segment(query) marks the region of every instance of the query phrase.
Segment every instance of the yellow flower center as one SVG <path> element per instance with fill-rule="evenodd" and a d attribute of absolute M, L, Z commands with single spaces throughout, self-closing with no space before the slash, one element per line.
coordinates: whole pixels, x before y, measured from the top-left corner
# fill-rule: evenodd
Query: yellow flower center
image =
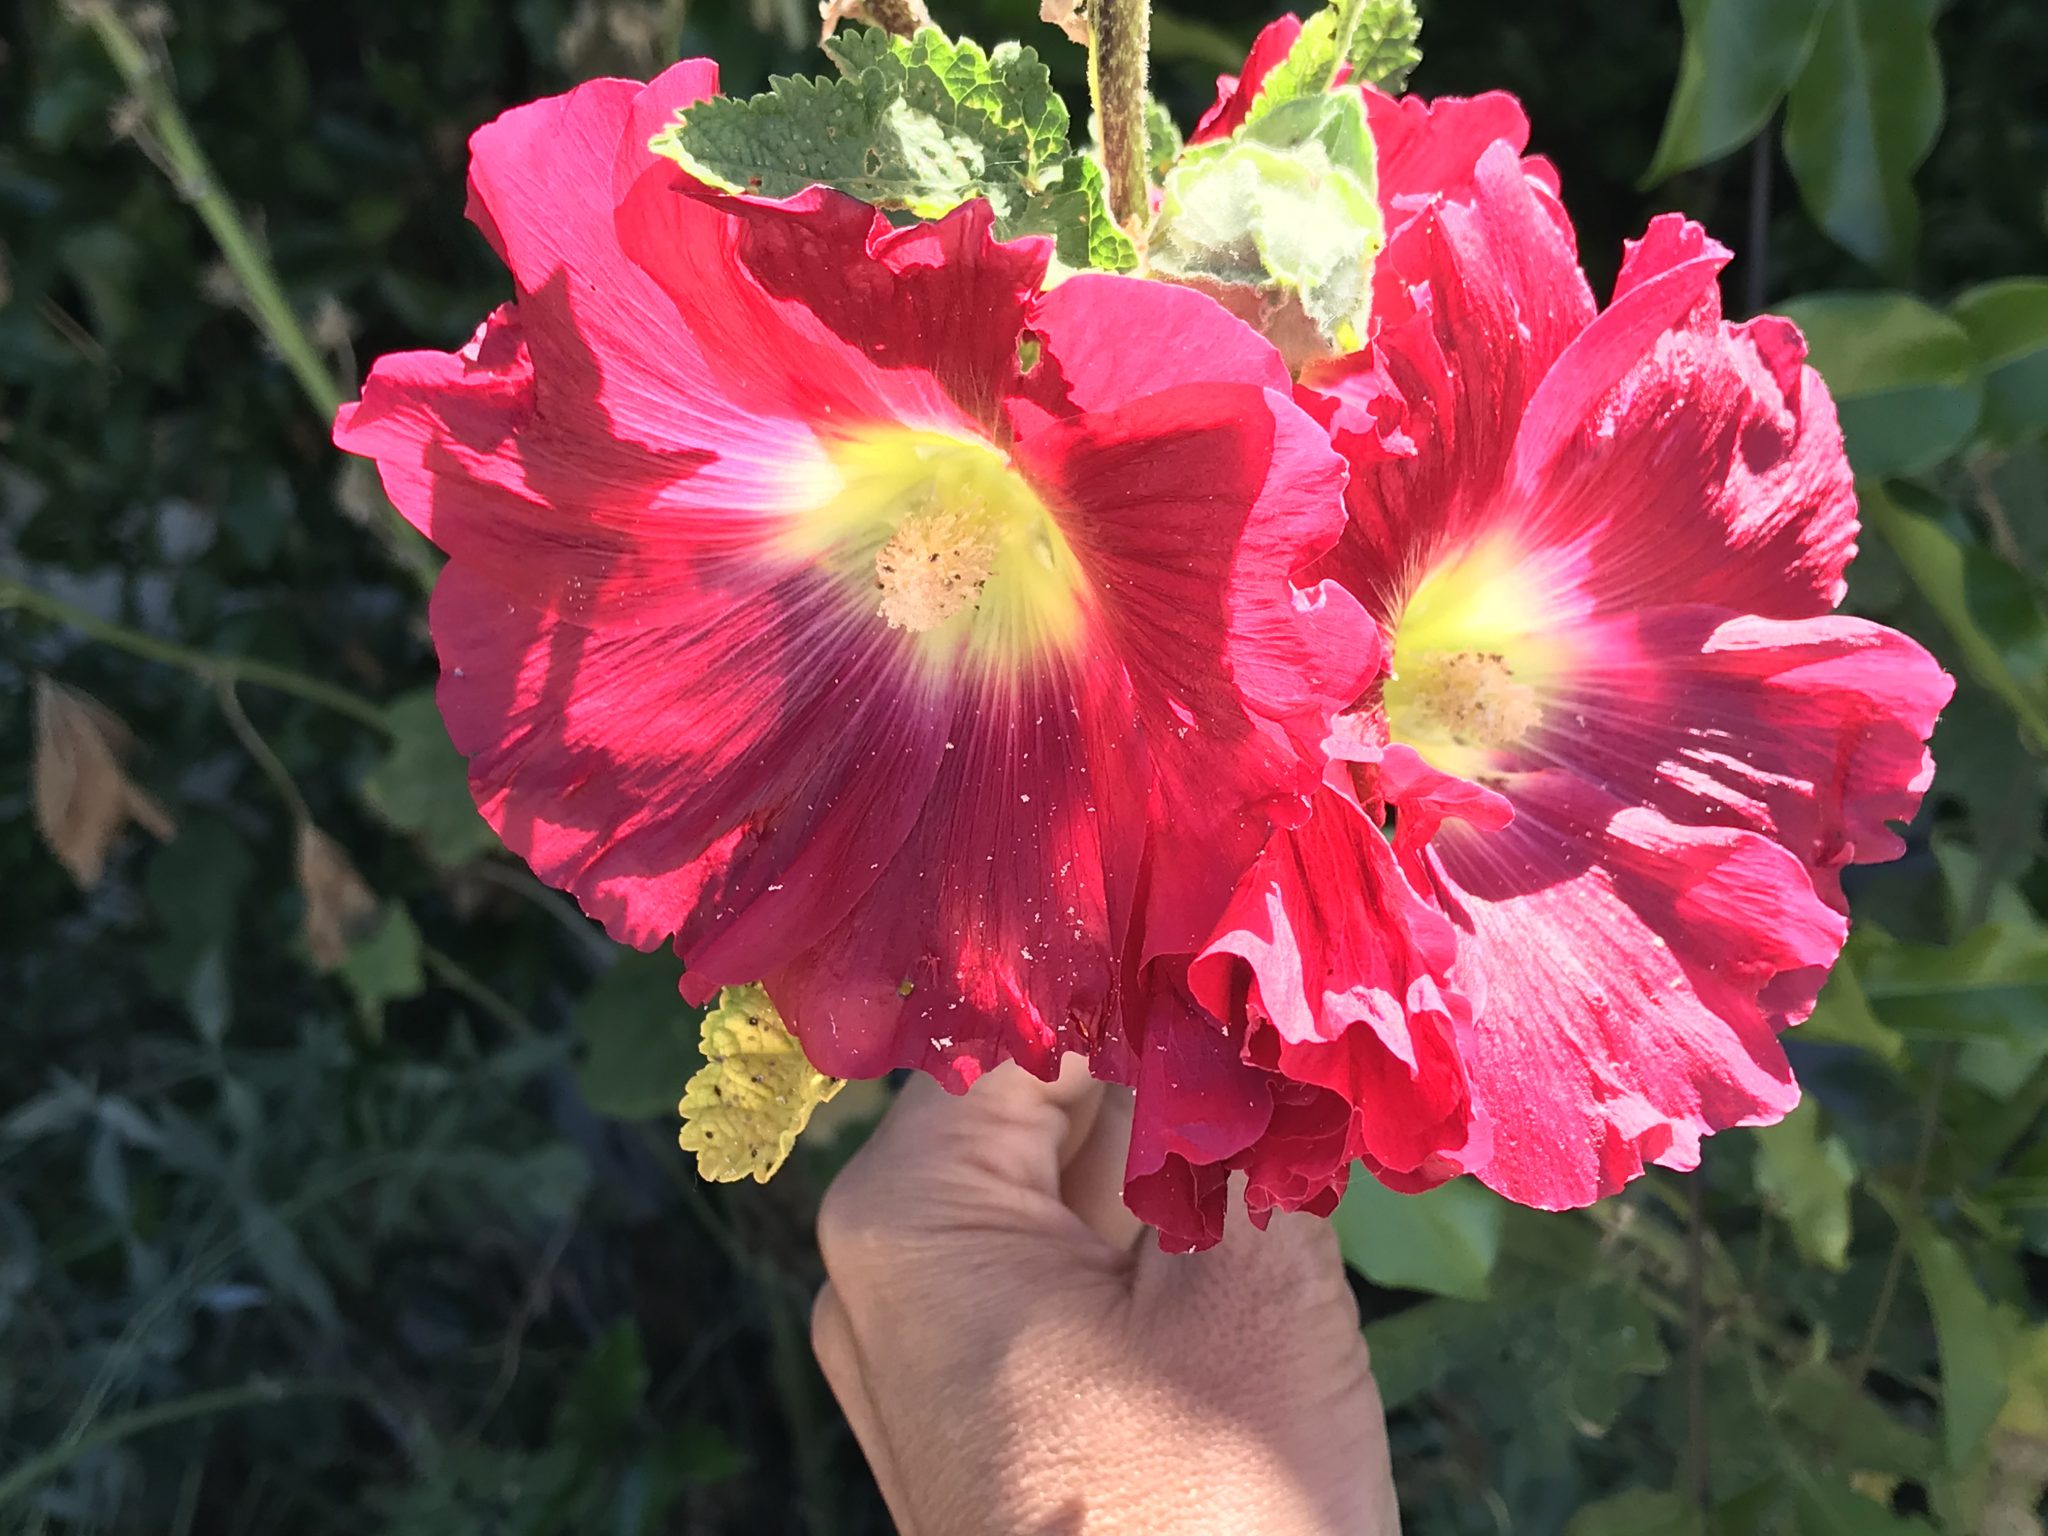
<path fill-rule="evenodd" d="M 822 481 L 803 498 L 810 505 L 790 526 L 795 552 L 842 576 L 851 599 L 879 622 L 914 635 L 930 661 L 947 664 L 963 656 L 984 664 L 1017 665 L 1076 643 L 1082 624 L 1084 576 L 1056 520 L 1002 451 L 985 441 L 903 427 L 870 427 L 840 437 L 827 446 Z"/>
<path fill-rule="evenodd" d="M 1000 549 L 996 530 L 978 502 L 959 508 L 928 497 L 924 504 L 907 513 L 874 559 L 877 586 L 881 591 L 879 611 L 890 626 L 925 633 L 978 603 Z"/>
<path fill-rule="evenodd" d="M 1545 694 L 1564 658 L 1542 604 L 1532 596 L 1527 572 L 1507 545 L 1497 541 L 1475 547 L 1436 566 L 1416 587 L 1403 607 L 1394 635 L 1393 673 L 1383 693 L 1390 737 L 1420 751 L 1436 768 L 1468 778 L 1494 777 L 1514 766 L 1514 752 L 1543 721 Z"/>
<path fill-rule="evenodd" d="M 1491 652 L 1463 651 L 1422 655 L 1389 688 L 1389 717 L 1395 712 L 1394 694 L 1399 691 L 1402 722 L 1410 733 L 1444 737 L 1462 746 L 1491 749 L 1509 748 L 1522 740 L 1540 719 L 1541 709 L 1533 689 L 1517 682 L 1503 655 Z"/>

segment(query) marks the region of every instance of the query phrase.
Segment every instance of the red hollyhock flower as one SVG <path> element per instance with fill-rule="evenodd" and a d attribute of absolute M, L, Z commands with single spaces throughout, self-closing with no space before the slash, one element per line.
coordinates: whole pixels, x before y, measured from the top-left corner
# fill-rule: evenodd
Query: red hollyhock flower
<path fill-rule="evenodd" d="M 1418 1187 L 1486 1156 L 1485 1125 L 1476 1123 L 1458 1041 L 1473 1016 L 1469 1000 L 1450 980 L 1458 939 L 1442 911 L 1398 877 L 1393 853 L 1343 778 L 1322 796 L 1331 803 L 1298 835 L 1273 839 L 1241 884 L 1227 919 L 1192 966 L 1160 964 L 1145 1005 L 1127 1196 L 1170 1246 L 1204 1247 L 1222 1235 L 1229 1174 L 1245 1174 L 1247 1210 L 1261 1225 L 1273 1209 L 1334 1210 L 1354 1161 L 1402 1187 Z M 1481 159 L 1496 145 L 1520 158 L 1530 131 L 1519 103 L 1502 92 L 1466 99 L 1394 98 L 1364 91 L 1375 132 L 1382 209 L 1391 232 L 1443 202 L 1471 202 Z M 1399 449 L 1407 407 L 1371 352 L 1344 364 L 1355 383 L 1340 405 L 1315 392 L 1305 396 L 1318 413 Z M 1288 16 L 1261 33 L 1242 78 L 1251 90 L 1292 44 L 1300 23 Z M 1530 156 L 1518 163 L 1560 241 L 1571 237 L 1548 162 Z M 1364 891 L 1363 898 L 1323 907 L 1329 927 L 1310 930 L 1288 920 L 1323 891 Z M 1212 111 L 1196 139 L 1230 132 Z M 1396 279 L 1382 278 L 1392 302 L 1408 304 Z"/>
<path fill-rule="evenodd" d="M 1269 345 L 1197 294 L 1129 279 L 1084 274 L 1042 294 L 1048 241 L 995 242 L 984 204 L 901 230 L 862 204 L 820 188 L 779 203 L 712 194 L 643 148 L 674 109 L 715 90 L 713 66 L 693 60 L 646 86 L 609 79 L 510 112 L 474 137 L 470 212 L 510 269 L 518 292 L 460 352 L 386 356 L 335 427 L 340 446 L 375 459 L 396 506 L 451 557 L 431 604 L 444 714 L 483 813 L 507 844 L 627 943 L 676 942 L 695 999 L 723 984 L 763 980 L 819 1068 L 846 1077 L 921 1066 L 958 1088 L 1004 1057 L 1050 1076 L 1063 1049 L 1103 1045 L 1105 1070 L 1119 1071 L 1112 1005 L 1145 952 L 1194 948 L 1274 822 L 1301 818 L 1318 770 L 1294 748 L 1378 669 L 1377 631 L 1340 589 L 1299 590 L 1290 579 L 1340 534 L 1342 464 Z"/>
<path fill-rule="evenodd" d="M 1378 284 L 1376 346 L 1311 378 L 1350 465 L 1351 529 L 1324 567 L 1372 608 L 1390 640 L 1391 672 L 1350 719 L 1351 782 L 1322 797 L 1308 826 L 1278 838 L 1319 879 L 1249 882 L 1195 975 L 1212 1008 L 1232 989 L 1280 1037 L 1350 1040 L 1352 999 L 1393 997 L 1376 914 L 1416 893 L 1440 910 L 1457 934 L 1449 977 L 1470 1001 L 1470 1022 L 1453 1021 L 1480 1133 L 1472 1146 L 1387 1175 L 1397 1187 L 1417 1188 L 1464 1167 L 1509 1198 L 1549 1209 L 1583 1204 L 1616 1190 L 1650 1163 L 1693 1168 L 1704 1133 L 1781 1118 L 1799 1094 L 1776 1036 L 1805 1016 L 1846 935 L 1841 868 L 1894 856 L 1933 770 L 1924 745 L 1952 684 L 1920 646 L 1888 628 L 1835 614 L 1857 530 L 1852 483 L 1832 405 L 1786 320 L 1723 321 L 1717 279 L 1729 253 L 1679 216 L 1661 217 L 1628 252 L 1609 308 L 1599 312 L 1544 194 L 1502 144 L 1480 158 L 1469 204 L 1445 200 L 1414 219 L 1389 242 Z M 1368 836 L 1387 808 L 1405 886 Z M 1301 955 L 1325 966 L 1303 1002 Z"/>

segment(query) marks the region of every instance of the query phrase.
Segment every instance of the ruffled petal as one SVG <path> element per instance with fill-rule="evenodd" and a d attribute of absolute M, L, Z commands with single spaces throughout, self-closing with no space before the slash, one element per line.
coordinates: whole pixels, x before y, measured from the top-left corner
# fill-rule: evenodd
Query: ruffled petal
<path fill-rule="evenodd" d="M 1124 1199 L 1134 1213 L 1158 1230 L 1163 1250 L 1188 1251 L 1210 1247 L 1223 1235 L 1231 1164 L 1256 1142 L 1272 1122 L 1273 1106 L 1269 1075 L 1245 1064 L 1227 1028 L 1192 999 L 1174 967 L 1161 966 L 1143 1009 L 1142 1046 L 1134 1084 L 1134 1123 L 1125 1172 Z"/>
<path fill-rule="evenodd" d="M 1418 570 L 1507 511 L 1500 497 L 1524 411 L 1551 365 L 1594 316 L 1593 299 L 1574 257 L 1507 144 L 1497 142 L 1483 154 L 1475 173 L 1473 205 L 1441 203 L 1413 221 L 1386 248 L 1389 279 L 1426 285 L 1425 302 L 1413 304 L 1407 317 L 1390 313 L 1376 343 L 1387 377 L 1408 408 L 1400 431 L 1415 449 L 1408 455 L 1356 454 L 1348 499 L 1353 525 L 1335 557 L 1317 573 L 1334 575 L 1386 620 Z"/>
<path fill-rule="evenodd" d="M 1693 225 L 1668 215 L 1632 248 L 1613 303 L 1558 359 L 1529 408 L 1516 448 L 1511 490 L 1498 504 L 1500 518 L 1516 518 L 1517 537 L 1530 546 L 1578 544 L 1583 550 L 1586 594 L 1602 608 L 1626 609 L 1649 602 L 1710 604 L 1779 619 L 1827 613 L 1840 600 L 1857 530 L 1853 485 L 1832 403 L 1817 375 L 1803 365 L 1803 345 L 1790 323 L 1768 317 L 1737 327 L 1722 322 L 1716 275 L 1729 254 Z"/>
<path fill-rule="evenodd" d="M 872 1077 L 898 1067 L 922 1068 L 958 1092 L 1005 1059 L 1050 1080 L 1064 1051 L 1091 1052 L 1111 1023 L 1120 939 L 1128 925 L 1145 842 L 1147 754 L 1125 679 L 1112 667 L 1081 663 L 963 688 L 935 781 L 915 824 L 843 922 L 766 976 L 771 995 L 793 1021 L 812 1063 L 835 1076 Z M 726 982 L 746 970 L 743 965 L 701 983 Z M 710 961 L 693 956 L 693 978 Z"/>
<path fill-rule="evenodd" d="M 1816 896 L 1801 864 L 1777 844 L 1748 831 L 1682 826 L 1647 808 L 1630 806 L 1568 773 L 1528 775 L 1513 787 L 1517 821 L 1489 835 L 1448 823 L 1434 849 L 1445 911 L 1466 936 L 1460 959 L 1484 984 L 1485 1009 L 1465 1048 L 1472 1091 L 1492 1130 L 1491 1154 L 1472 1168 L 1487 1185 L 1521 1203 L 1552 1209 L 1581 1205 L 1614 1192 L 1651 1162 L 1682 1170 L 1695 1166 L 1702 1134 L 1779 1119 L 1797 1102 L 1798 1091 L 1775 1036 L 1810 999 L 1845 938 L 1846 921 Z"/>
<path fill-rule="evenodd" d="M 1847 864 L 1885 861 L 1905 851 L 1890 823 L 1911 821 L 1934 772 L 1926 743 L 1954 684 L 1925 650 L 1904 634 L 1858 619 L 1837 616 L 1789 621 L 1732 615 L 1717 609 L 1667 608 L 1619 618 L 1594 630 L 1558 706 L 1585 727 L 1553 750 L 1624 798 L 1657 807 L 1681 822 L 1744 827 L 1771 837 L 1801 859 L 1821 896 L 1841 908 L 1840 869 Z"/>
<path fill-rule="evenodd" d="M 1349 1150 L 1387 1168 L 1414 1170 L 1436 1155 L 1468 1148 L 1470 1107 L 1456 1036 L 1471 1020 L 1471 1008 L 1450 979 L 1457 943 L 1447 919 L 1408 885 L 1385 839 L 1357 806 L 1332 791 L 1323 792 L 1307 825 L 1277 834 L 1245 878 L 1215 936 L 1190 969 L 1190 987 L 1212 1014 L 1227 1018 L 1238 1008 L 1247 1022 L 1247 1059 L 1297 1082 L 1330 1090 L 1350 1108 Z"/>
<path fill-rule="evenodd" d="M 1367 86 L 1363 91 L 1374 141 L 1380 197 L 1390 216 L 1390 228 L 1437 198 L 1468 202 L 1479 161 L 1496 142 L 1519 157 L 1529 141 L 1529 119 L 1518 100 L 1506 92 L 1492 91 L 1471 98 L 1395 96 Z"/>

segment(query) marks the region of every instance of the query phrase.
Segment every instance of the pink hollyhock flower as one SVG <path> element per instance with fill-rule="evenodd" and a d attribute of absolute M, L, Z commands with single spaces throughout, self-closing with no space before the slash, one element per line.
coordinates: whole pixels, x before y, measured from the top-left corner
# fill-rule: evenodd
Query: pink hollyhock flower
<path fill-rule="evenodd" d="M 1302 817 L 1319 768 L 1295 747 L 1379 668 L 1377 631 L 1346 593 L 1290 581 L 1340 535 L 1343 465 L 1269 345 L 1195 293 L 1089 274 L 1041 293 L 1048 241 L 995 242 L 984 204 L 908 229 L 824 188 L 777 203 L 712 194 L 643 148 L 675 108 L 715 91 L 714 66 L 692 60 L 647 86 L 609 79 L 510 112 L 474 137 L 470 213 L 511 270 L 517 293 L 460 352 L 386 356 L 335 426 L 340 446 L 376 460 L 394 504 L 451 557 L 431 605 L 443 710 L 483 814 L 512 849 L 629 944 L 676 943 L 690 996 L 761 979 L 820 1069 L 847 1077 L 920 1066 L 958 1088 L 1004 1057 L 1050 1076 L 1063 1050 L 1100 1048 L 1103 1071 L 1128 1072 L 1112 1006 L 1147 953 L 1195 948 L 1273 824 Z"/>
<path fill-rule="evenodd" d="M 1331 788 L 1305 828 L 1280 833 L 1266 863 L 1322 871 L 1316 880 L 1255 876 L 1192 971 L 1196 996 L 1293 1046 L 1349 1043 L 1364 1021 L 1375 1052 L 1400 1039 L 1403 972 L 1388 968 L 1429 926 L 1383 916 L 1420 897 L 1454 930 L 1456 959 L 1406 995 L 1406 1022 L 1437 1025 L 1445 995 L 1478 1126 L 1472 1145 L 1408 1167 L 1381 1159 L 1387 1183 L 1414 1189 L 1465 1168 L 1511 1199 L 1551 1209 L 1613 1193 L 1651 1162 L 1688 1170 L 1707 1132 L 1780 1119 L 1799 1095 L 1776 1036 L 1805 1017 L 1847 934 L 1841 868 L 1894 857 L 1933 771 L 1925 743 L 1952 684 L 1920 646 L 1888 628 L 1835 614 L 1857 530 L 1852 483 L 1832 405 L 1791 324 L 1770 316 L 1733 326 L 1722 319 L 1717 276 L 1729 253 L 1679 216 L 1660 217 L 1629 249 L 1609 307 L 1599 312 L 1545 192 L 1503 143 L 1479 158 L 1469 201 L 1431 205 L 1391 239 L 1377 284 L 1375 345 L 1308 378 L 1351 466 L 1349 531 L 1323 566 L 1371 608 L 1388 637 L 1391 672 L 1359 701 Z M 1390 810 L 1395 866 L 1381 853 L 1377 826 Z"/>

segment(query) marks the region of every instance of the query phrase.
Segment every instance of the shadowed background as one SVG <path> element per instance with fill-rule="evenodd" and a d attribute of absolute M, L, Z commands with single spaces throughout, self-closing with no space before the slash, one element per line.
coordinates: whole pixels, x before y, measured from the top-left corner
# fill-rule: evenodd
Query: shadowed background
<path fill-rule="evenodd" d="M 383 350 L 459 345 L 510 286 L 461 213 L 467 132 L 508 106 L 603 72 L 647 76 L 680 55 L 716 55 L 730 91 L 825 66 L 802 0 L 456 0 L 335 6 L 220 0 L 125 10 L 129 79 L 81 7 L 20 0 L 0 12 L 0 1455 L 0 1532 L 524 1536 L 722 1532 L 856 1536 L 888 1525 L 806 1347 L 816 1195 L 880 1106 L 849 1091 L 767 1189 L 701 1186 L 674 1145 L 673 1103 L 697 1056 L 672 957 L 624 954 L 505 856 L 473 812 L 435 713 L 420 583 L 382 545 L 375 483 L 328 448 L 323 409 Z M 1518 92 L 1561 176 L 1597 290 L 1652 211 L 1681 206 L 1738 251 L 1726 279 L 1731 314 L 1793 301 L 1839 396 L 1870 515 L 1850 605 L 1920 637 L 1961 681 L 1935 746 L 1944 770 L 1902 861 L 1851 882 L 1860 936 L 1794 1055 L 1814 1102 L 1784 1129 L 1717 1137 L 1696 1180 L 1657 1175 L 1594 1212 L 1540 1217 L 1464 1186 L 1415 1202 L 1360 1188 L 1339 1215 L 1382 1369 L 1410 1536 L 2037 1533 L 2048 1458 L 2048 866 L 2040 856 L 2048 698 L 2048 285 L 1978 286 L 2048 273 L 2048 11 L 2031 0 L 1434 1 L 1413 90 Z M 106 729 L 86 695 L 127 721 L 167 842 L 131 826 L 84 888 L 36 834 L 33 774 L 89 779 Z M 1183 0 L 1155 17 L 1155 85 L 1186 127 L 1275 7 Z M 1039 47 L 1085 123 L 1084 57 L 1021 0 L 932 0 L 949 30 Z M 275 268 L 287 336 L 220 256 L 208 205 Z M 1690 21 L 1703 48 L 1663 164 L 1706 161 L 1646 190 Z M 218 178 L 212 201 L 160 114 L 173 97 Z M 1895 216 L 1905 186 L 1918 189 L 1918 241 Z"/>

